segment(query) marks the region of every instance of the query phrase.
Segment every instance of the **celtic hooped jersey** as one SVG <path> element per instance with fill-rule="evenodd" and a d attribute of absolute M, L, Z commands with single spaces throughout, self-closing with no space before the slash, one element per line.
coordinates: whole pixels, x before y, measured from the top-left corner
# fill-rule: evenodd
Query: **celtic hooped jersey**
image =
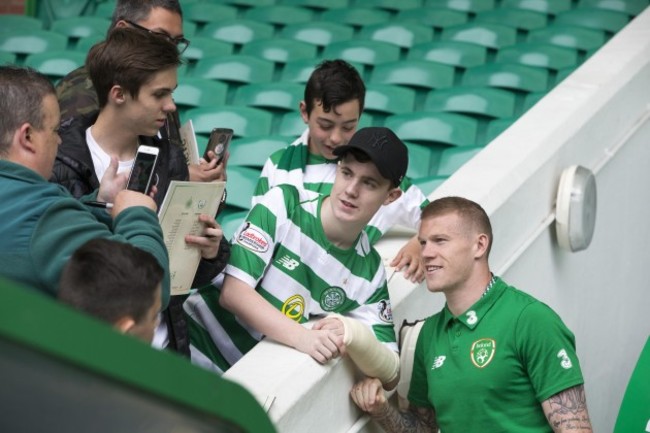
<path fill-rule="evenodd" d="M 384 267 L 380 256 L 370 245 L 366 234 L 362 232 L 353 247 L 344 250 L 332 245 L 326 237 L 319 218 L 324 196 L 310 191 L 299 190 L 288 184 L 271 190 L 251 211 L 243 224 L 233 237 L 231 257 L 225 273 L 238 278 L 257 290 L 265 299 L 288 317 L 300 323 L 335 312 L 357 319 L 372 329 L 377 339 L 397 351 Z M 195 294 L 190 300 L 191 308 L 185 308 L 196 321 L 190 322 L 193 360 L 199 364 L 216 364 L 223 371 L 257 343 L 261 335 L 245 327 L 229 313 L 218 306 L 217 296 L 204 292 L 199 300 Z"/>
<path fill-rule="evenodd" d="M 325 195 L 329 195 L 335 178 L 336 170 L 336 163 L 323 157 L 309 153 L 307 143 L 310 130 L 306 130 L 296 141 L 286 148 L 274 152 L 266 162 L 256 188 L 252 202 L 254 206 L 270 188 L 283 184 L 289 184 Z M 383 234 L 396 224 L 418 229 L 422 209 L 428 202 L 422 191 L 405 177 L 400 186 L 403 192 L 402 196 L 387 206 L 382 206 L 368 224 L 366 231 L 372 244 L 379 240 Z"/>

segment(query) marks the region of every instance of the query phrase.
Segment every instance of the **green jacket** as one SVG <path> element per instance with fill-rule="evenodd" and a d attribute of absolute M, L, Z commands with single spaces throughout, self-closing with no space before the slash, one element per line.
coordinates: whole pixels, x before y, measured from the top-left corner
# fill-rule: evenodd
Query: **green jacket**
<path fill-rule="evenodd" d="M 30 169 L 8 161 L 0 160 L 0 241 L 0 275 L 53 296 L 57 295 L 59 278 L 63 268 L 74 251 L 87 241 L 94 238 L 106 238 L 131 244 L 151 253 L 159 262 L 165 271 L 163 283 L 163 307 L 169 302 L 169 259 L 156 213 L 144 207 L 134 207 L 125 210 L 113 221 L 103 209 L 91 209 L 73 197 L 62 186 L 51 183 Z"/>

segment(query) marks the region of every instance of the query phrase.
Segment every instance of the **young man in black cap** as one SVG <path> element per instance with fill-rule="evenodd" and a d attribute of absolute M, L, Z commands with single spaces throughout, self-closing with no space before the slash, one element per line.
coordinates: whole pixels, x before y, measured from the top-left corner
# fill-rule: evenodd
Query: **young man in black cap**
<path fill-rule="evenodd" d="M 375 346 L 381 346 L 379 358 L 386 360 L 387 368 L 381 368 L 388 384 L 397 373 L 397 347 L 384 267 L 381 257 L 371 245 L 364 228 L 379 209 L 399 198 L 402 192 L 399 185 L 407 170 L 408 160 L 407 147 L 387 128 L 371 127 L 358 130 L 347 145 L 338 147 L 334 153 L 338 158 L 336 175 L 331 194 L 326 196 L 289 185 L 274 187 L 251 210 L 245 221 L 233 237 L 231 258 L 225 272 L 226 276 L 221 291 L 199 292 L 186 302 L 186 310 L 193 319 L 201 321 L 204 339 L 192 342 L 192 355 L 195 362 L 208 368 L 223 371 L 235 362 L 262 338 L 267 337 L 308 354 L 318 362 L 325 363 L 348 349 L 349 325 L 356 329 L 361 326 Z M 311 329 L 301 326 L 310 319 L 322 317 Z"/>

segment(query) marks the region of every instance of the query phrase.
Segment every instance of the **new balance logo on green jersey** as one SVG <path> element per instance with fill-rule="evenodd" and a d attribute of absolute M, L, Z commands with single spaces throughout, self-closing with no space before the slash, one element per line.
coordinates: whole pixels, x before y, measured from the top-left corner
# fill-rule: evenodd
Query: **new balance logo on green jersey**
<path fill-rule="evenodd" d="M 293 270 L 298 267 L 300 263 L 289 256 L 286 255 L 277 260 L 277 263 L 281 265 L 288 270 L 292 271 Z"/>

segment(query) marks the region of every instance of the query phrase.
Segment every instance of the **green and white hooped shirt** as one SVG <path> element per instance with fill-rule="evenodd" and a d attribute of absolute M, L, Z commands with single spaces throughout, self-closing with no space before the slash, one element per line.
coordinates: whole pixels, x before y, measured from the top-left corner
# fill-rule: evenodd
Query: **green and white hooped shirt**
<path fill-rule="evenodd" d="M 378 253 L 371 247 L 365 232 L 361 233 L 354 246 L 348 249 L 341 249 L 331 244 L 325 235 L 320 220 L 320 211 L 325 196 L 311 191 L 300 190 L 290 185 L 283 185 L 270 190 L 258 204 L 253 207 L 245 221 L 232 238 L 232 252 L 225 273 L 241 280 L 253 287 L 271 304 L 288 317 L 300 323 L 335 312 L 358 320 L 368 326 L 380 342 L 397 351 L 391 308 L 383 262 Z M 260 334 L 238 322 L 233 315 L 218 306 L 218 292 L 214 288 L 193 294 L 185 305 L 190 317 L 190 329 L 193 362 L 223 371 L 235 362 L 262 338 Z"/>
<path fill-rule="evenodd" d="M 252 204 L 255 205 L 270 188 L 284 184 L 289 184 L 325 195 L 330 194 L 336 173 L 336 163 L 321 156 L 311 154 L 308 150 L 308 141 L 309 131 L 308 129 L 289 146 L 273 153 L 266 162 L 252 198 Z M 390 228 L 397 224 L 412 228 L 418 229 L 422 209 L 429 203 L 422 191 L 405 177 L 400 186 L 403 192 L 401 198 L 386 206 L 382 206 L 369 223 L 365 229 L 372 244 L 376 243 Z"/>

